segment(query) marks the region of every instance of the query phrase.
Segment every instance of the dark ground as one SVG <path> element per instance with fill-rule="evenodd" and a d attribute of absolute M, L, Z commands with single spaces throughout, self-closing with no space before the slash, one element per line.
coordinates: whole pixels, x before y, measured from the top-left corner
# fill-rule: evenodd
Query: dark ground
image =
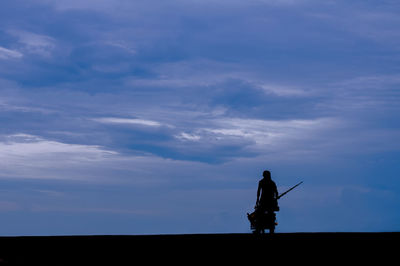
<path fill-rule="evenodd" d="M 43 237 L 0 237 L 0 265 L 98 265 L 99 263 L 112 265 L 157 264 L 176 263 L 189 265 L 197 263 L 218 264 L 227 264 L 233 262 L 237 265 L 251 265 L 260 262 L 267 265 L 285 265 L 301 263 L 325 265 L 335 263 L 355 264 L 377 262 L 381 265 L 388 263 L 392 264 L 398 260 L 400 233 L 279 233 L 272 236 L 268 235 L 257 236 L 249 234 L 209 234 L 187 235 L 157 235 L 135 236 L 65 236 Z"/>

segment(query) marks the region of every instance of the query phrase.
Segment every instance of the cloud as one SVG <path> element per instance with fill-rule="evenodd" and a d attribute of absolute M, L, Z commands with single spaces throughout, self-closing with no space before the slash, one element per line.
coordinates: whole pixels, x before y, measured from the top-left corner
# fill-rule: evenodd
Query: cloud
<path fill-rule="evenodd" d="M 26 31 L 20 30 L 8 30 L 9 34 L 18 38 L 18 42 L 22 45 L 21 50 L 28 54 L 35 54 L 46 57 L 50 56 L 52 51 L 55 47 L 55 39 L 51 37 Z"/>
<path fill-rule="evenodd" d="M 160 184 L 176 184 L 188 169 L 203 169 L 207 164 L 197 162 L 183 161 L 163 158 L 149 153 L 140 155 L 124 154 L 96 145 L 90 145 L 74 144 L 51 140 L 31 134 L 20 133 L 8 135 L 2 135 L 0 139 L 0 166 L 2 170 L 0 174 L 0 179 L 11 180 L 25 179 L 40 180 L 65 180 L 79 182 L 122 184 L 134 184 L 140 186 L 156 186 Z M 164 172 L 162 176 L 158 175 L 160 171 Z"/>
<path fill-rule="evenodd" d="M 261 89 L 270 94 L 274 94 L 278 96 L 286 97 L 301 96 L 307 96 L 308 92 L 307 92 L 303 89 L 294 87 L 292 86 L 272 85 L 260 85 Z"/>
<path fill-rule="evenodd" d="M 107 124 L 118 124 L 135 125 L 139 125 L 153 127 L 158 127 L 162 126 L 162 124 L 156 121 L 150 120 L 141 119 L 131 118 L 125 118 L 107 117 L 102 117 L 104 118 L 99 118 L 91 119 L 94 121 Z"/>
<path fill-rule="evenodd" d="M 381 114 L 378 110 L 385 111 L 385 116 L 390 117 L 392 112 L 397 112 L 399 108 L 398 102 L 400 101 L 400 97 L 398 91 L 398 87 L 400 83 L 400 76 L 397 72 L 392 74 L 378 74 L 358 76 L 334 82 L 327 87 L 333 92 L 327 101 L 321 102 L 317 105 L 322 105 L 325 109 L 338 110 L 347 113 L 351 111 L 353 115 L 360 112 L 367 113 L 372 117 Z"/>
<path fill-rule="evenodd" d="M 34 159 L 36 155 L 45 158 L 51 158 L 56 159 L 60 156 L 74 161 L 92 161 L 101 160 L 110 155 L 115 155 L 117 152 L 102 149 L 100 146 L 90 145 L 71 144 L 55 141 L 43 139 L 42 137 L 28 134 L 19 133 L 5 136 L 2 137 L 0 156 L 2 160 L 11 163 L 15 160 L 17 163 L 19 159 L 28 158 Z"/>
<path fill-rule="evenodd" d="M 190 134 L 185 132 L 181 132 L 180 134 L 174 136 L 178 139 L 186 141 L 197 141 L 201 139 L 201 136 L 200 135 Z"/>
<path fill-rule="evenodd" d="M 127 52 L 131 54 L 136 54 L 137 52 L 132 45 L 129 44 L 123 41 L 122 41 L 109 40 L 104 43 L 106 44 L 113 47 L 119 48 L 126 51 Z"/>
<path fill-rule="evenodd" d="M 206 130 L 226 135 L 233 135 L 247 137 L 258 138 L 254 136 L 261 135 L 273 137 L 286 136 L 292 135 L 292 137 L 297 136 L 299 137 L 303 135 L 299 132 L 305 130 L 313 130 L 317 128 L 325 128 L 328 124 L 332 125 L 332 119 L 328 119 L 298 120 L 269 120 L 253 119 L 231 118 L 226 119 L 219 119 L 215 122 L 222 128 L 216 129 L 208 129 Z"/>
<path fill-rule="evenodd" d="M 104 149 L 99 146 L 91 145 L 70 144 L 46 139 L 34 135 L 19 133 L 20 134 L 2 135 L 0 143 L 0 163 L 2 170 L 0 174 L 3 178 L 22 178 L 45 179 L 67 179 L 76 180 L 89 178 L 81 174 L 75 175 L 86 165 L 97 165 L 97 163 L 102 162 L 113 156 L 117 155 L 116 152 Z"/>
<path fill-rule="evenodd" d="M 204 128 L 203 130 L 210 133 L 219 138 L 226 138 L 234 141 L 234 138 L 247 139 L 255 144 L 248 146 L 264 154 L 266 146 L 270 150 L 281 151 L 292 144 L 292 148 L 303 149 L 305 143 L 311 144 L 315 141 L 315 137 L 321 137 L 321 130 L 326 130 L 329 128 L 335 128 L 339 123 L 337 119 L 329 118 L 322 118 L 306 120 L 269 120 L 253 119 L 231 118 L 227 118 L 223 119 L 218 119 L 213 122 L 217 125 L 213 128 Z M 298 144 L 294 145 L 297 141 Z"/>
<path fill-rule="evenodd" d="M 0 47 L 0 59 L 19 59 L 23 57 L 23 54 L 20 52 L 15 50 L 11 50 L 3 47 Z"/>

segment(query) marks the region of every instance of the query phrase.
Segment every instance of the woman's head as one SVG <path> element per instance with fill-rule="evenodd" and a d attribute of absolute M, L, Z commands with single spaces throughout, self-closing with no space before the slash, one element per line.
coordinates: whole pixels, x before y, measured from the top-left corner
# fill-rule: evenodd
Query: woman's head
<path fill-rule="evenodd" d="M 263 177 L 267 179 L 271 179 L 271 175 L 270 171 L 266 170 L 263 172 Z"/>

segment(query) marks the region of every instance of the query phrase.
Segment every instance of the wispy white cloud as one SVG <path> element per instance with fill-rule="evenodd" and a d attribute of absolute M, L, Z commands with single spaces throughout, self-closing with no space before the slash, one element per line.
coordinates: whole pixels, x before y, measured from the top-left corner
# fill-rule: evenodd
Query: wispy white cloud
<path fill-rule="evenodd" d="M 176 138 L 181 140 L 188 141 L 197 141 L 201 139 L 201 136 L 200 135 L 192 134 L 184 132 L 180 132 L 182 133 L 175 135 Z"/>
<path fill-rule="evenodd" d="M 127 52 L 131 54 L 135 54 L 137 53 L 136 49 L 131 45 L 133 44 L 129 44 L 122 40 L 121 41 L 115 40 L 109 40 L 104 42 L 105 44 L 114 47 L 119 48 L 126 51 Z"/>
<path fill-rule="evenodd" d="M 52 51 L 55 47 L 55 39 L 49 36 L 21 30 L 8 30 L 8 33 L 18 38 L 18 42 L 22 45 L 21 49 L 26 53 L 35 54 L 46 57 L 50 56 Z"/>
<path fill-rule="evenodd" d="M 18 59 L 23 57 L 23 54 L 21 52 L 14 50 L 9 49 L 2 47 L 0 47 L 0 59 Z"/>
<path fill-rule="evenodd" d="M 32 179 L 55 180 L 86 181 L 104 183 L 128 183 L 146 186 L 171 182 L 175 182 L 172 177 L 182 175 L 178 169 L 200 168 L 207 164 L 167 159 L 150 154 L 140 155 L 136 155 L 124 154 L 95 145 L 87 145 L 66 143 L 58 141 L 50 140 L 32 134 L 18 133 L 20 134 L 5 135 L 1 136 L 0 141 L 0 178 L 5 179 Z M 165 174 L 161 177 L 158 172 L 161 169 Z"/>
<path fill-rule="evenodd" d="M 230 136 L 247 138 L 254 141 L 258 144 L 277 144 L 284 140 L 308 138 L 319 129 L 332 127 L 336 123 L 335 119 L 327 118 L 322 118 L 306 120 L 268 120 L 252 119 L 232 118 L 230 119 L 219 119 L 215 121 L 217 126 L 214 128 L 209 128 L 205 130 L 214 134 L 224 136 Z"/>
<path fill-rule="evenodd" d="M 208 122 L 197 125 L 196 127 L 186 128 L 186 131 L 175 134 L 175 139 L 183 144 L 174 144 L 185 153 L 198 154 L 207 153 L 210 160 L 215 159 L 226 161 L 230 161 L 248 156 L 255 160 L 259 157 L 267 156 L 269 160 L 289 160 L 289 158 L 296 158 L 296 160 L 309 160 L 313 158 L 323 159 L 328 157 L 335 153 L 343 151 L 344 147 L 351 147 L 351 137 L 347 136 L 335 136 L 344 128 L 346 128 L 346 121 L 341 118 L 335 117 L 323 117 L 311 119 L 299 119 L 277 120 L 246 118 L 239 118 L 221 116 L 217 118 L 209 118 Z M 362 146 L 362 143 L 357 143 L 352 146 Z M 268 157 L 272 153 L 274 154 L 274 158 Z M 232 152 L 232 148 L 236 151 Z"/>
<path fill-rule="evenodd" d="M 335 85 L 341 86 L 345 86 L 347 90 L 348 89 L 357 90 L 361 90 L 366 88 L 371 89 L 381 90 L 382 89 L 388 89 L 388 85 L 393 85 L 397 84 L 397 86 L 400 82 L 400 74 L 396 74 L 378 75 L 360 76 L 349 79 L 335 83 Z"/>
<path fill-rule="evenodd" d="M 99 146 L 91 145 L 71 144 L 45 139 L 41 137 L 28 134 L 21 133 L 17 134 L 2 136 L 0 143 L 0 163 L 2 170 L 0 176 L 7 178 L 22 178 L 55 179 L 85 179 L 86 177 L 81 174 L 74 176 L 72 168 L 76 167 L 82 170 L 82 166 L 93 164 L 104 161 L 113 156 L 118 154 L 113 151 L 107 150 Z M 71 175 L 65 173 L 68 168 L 72 170 Z"/>
<path fill-rule="evenodd" d="M 94 121 L 107 124 L 118 124 L 135 125 L 139 125 L 153 127 L 159 127 L 163 125 L 162 123 L 156 121 L 143 119 L 129 118 L 106 117 L 105 117 L 101 118 L 99 118 L 91 119 Z"/>
<path fill-rule="evenodd" d="M 0 142 L 0 157 L 4 160 L 8 160 L 17 159 L 23 157 L 33 157 L 36 155 L 41 155 L 49 158 L 58 154 L 62 155 L 65 154 L 69 154 L 73 158 L 74 157 L 78 160 L 95 160 L 104 158 L 104 156 L 116 154 L 115 152 L 102 149 L 100 146 L 89 145 L 71 144 L 48 140 L 38 136 L 20 133 L 21 134 L 14 134 L 3 137 L 3 142 Z"/>
<path fill-rule="evenodd" d="M 268 94 L 274 94 L 278 96 L 286 97 L 301 96 L 306 96 L 310 93 L 304 90 L 304 89 L 292 86 L 288 86 L 264 84 L 260 86 L 262 90 L 266 92 Z"/>

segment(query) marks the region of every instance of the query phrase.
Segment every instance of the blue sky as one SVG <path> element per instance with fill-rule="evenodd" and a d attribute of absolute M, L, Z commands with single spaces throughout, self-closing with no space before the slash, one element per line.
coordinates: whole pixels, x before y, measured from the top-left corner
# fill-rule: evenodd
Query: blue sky
<path fill-rule="evenodd" d="M 300 181 L 304 184 L 280 200 L 277 232 L 320 231 L 399 231 L 400 181 L 398 177 L 400 152 L 400 123 L 398 117 L 400 109 L 400 22 L 398 1 L 370 1 L 258 0 L 239 1 L 157 0 L 67 0 L 4 1 L 0 10 L 0 213 L 0 235 L 133 234 L 250 232 L 245 213 L 252 211 L 256 198 L 257 183 L 265 169 L 269 169 L 281 192 Z"/>

